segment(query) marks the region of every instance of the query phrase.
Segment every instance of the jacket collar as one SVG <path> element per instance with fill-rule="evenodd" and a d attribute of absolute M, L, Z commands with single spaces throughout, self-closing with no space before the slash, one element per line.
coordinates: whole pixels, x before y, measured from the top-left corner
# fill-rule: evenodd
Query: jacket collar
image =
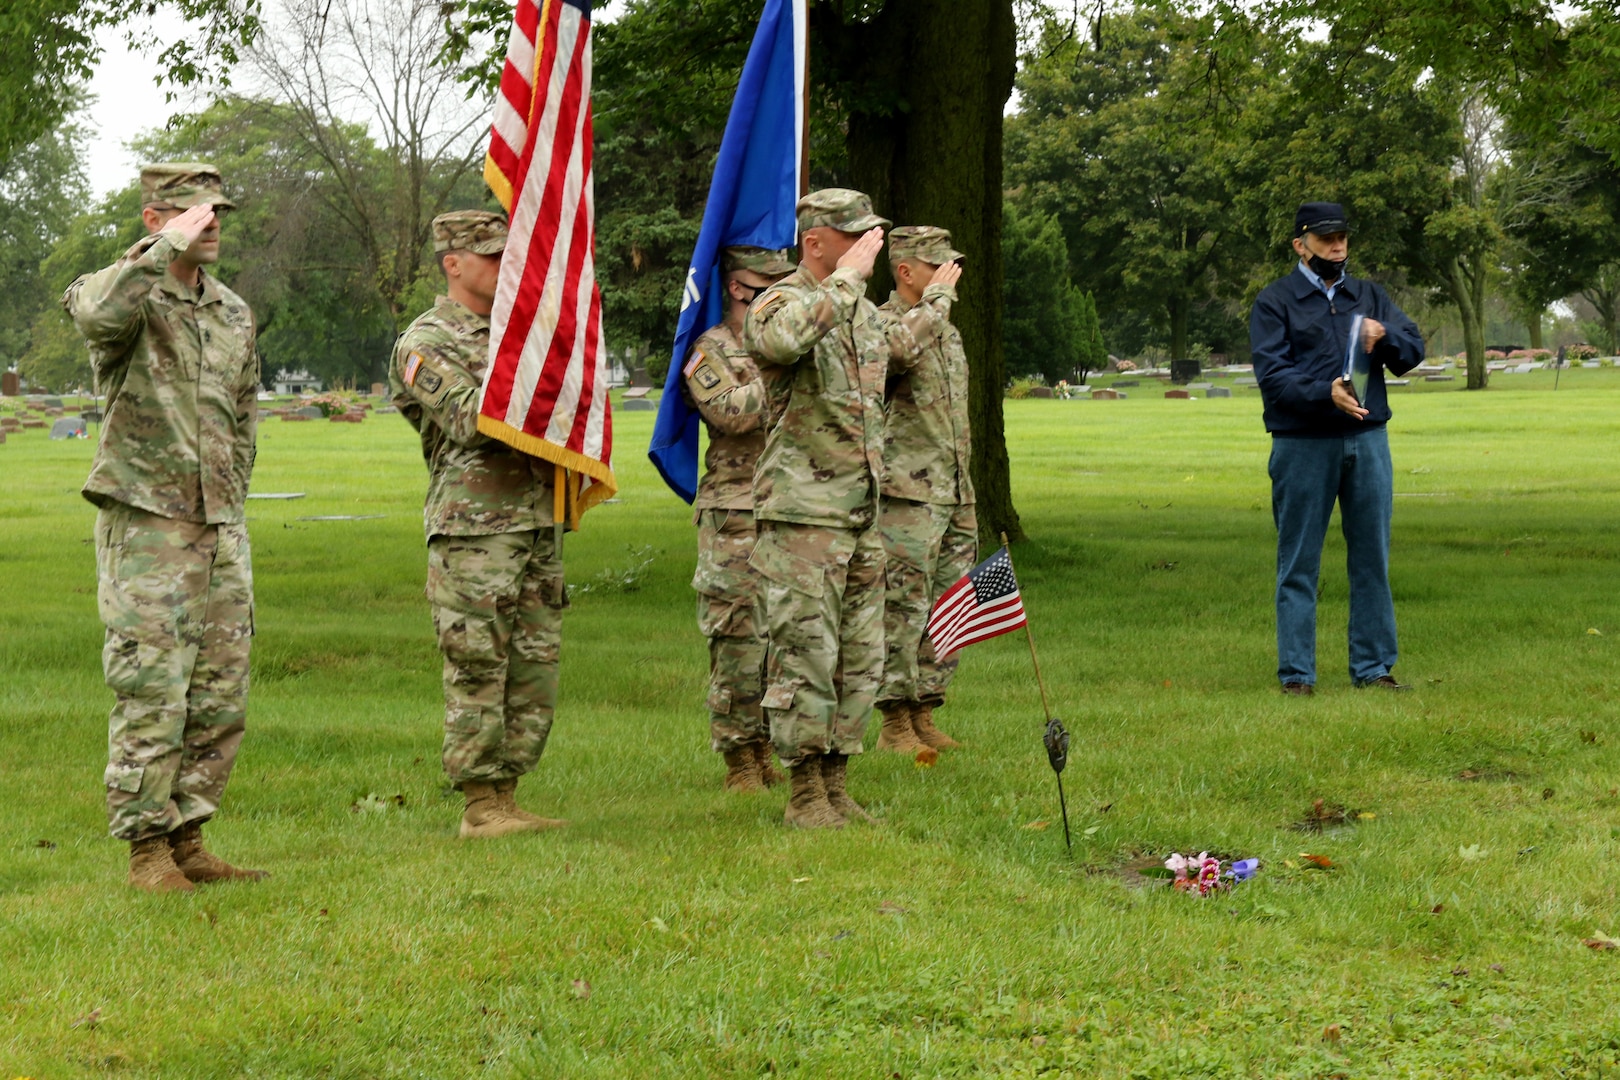
<path fill-rule="evenodd" d="M 1295 299 L 1302 300 L 1314 294 L 1325 298 L 1325 292 L 1309 279 L 1301 268 L 1297 264 L 1291 277 L 1293 278 Z M 1358 301 L 1359 280 L 1347 274 L 1335 286 L 1336 294 L 1343 293 L 1351 302 Z"/>
<path fill-rule="evenodd" d="M 193 303 L 200 307 L 215 303 L 223 302 L 223 294 L 217 281 L 205 271 L 200 274 L 201 290 L 200 297 L 185 286 L 171 273 L 165 273 L 160 280 L 159 288 L 175 299 Z"/>
<path fill-rule="evenodd" d="M 439 295 L 436 299 L 436 311 L 443 318 L 476 328 L 488 328 L 490 324 L 490 316 L 477 314 L 460 302 L 447 295 Z"/>

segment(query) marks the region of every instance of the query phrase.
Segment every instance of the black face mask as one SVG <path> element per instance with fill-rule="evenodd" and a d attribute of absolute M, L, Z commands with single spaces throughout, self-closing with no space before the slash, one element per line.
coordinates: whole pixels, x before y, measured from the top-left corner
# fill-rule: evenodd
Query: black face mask
<path fill-rule="evenodd" d="M 1331 260 L 1312 253 L 1307 260 L 1308 267 L 1321 278 L 1324 283 L 1329 284 L 1335 283 L 1342 278 L 1347 263 L 1347 259 Z"/>

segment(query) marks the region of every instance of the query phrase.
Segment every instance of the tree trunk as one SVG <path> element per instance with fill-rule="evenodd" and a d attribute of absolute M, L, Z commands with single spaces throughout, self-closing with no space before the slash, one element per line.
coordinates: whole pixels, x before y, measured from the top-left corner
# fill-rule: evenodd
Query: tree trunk
<path fill-rule="evenodd" d="M 1187 340 L 1189 312 L 1189 304 L 1184 296 L 1170 296 L 1166 301 L 1170 333 L 1170 356 L 1172 360 L 1187 359 Z"/>
<path fill-rule="evenodd" d="M 1485 356 L 1483 302 L 1476 302 L 1476 292 L 1483 292 L 1482 281 L 1478 289 L 1463 258 L 1453 259 L 1447 279 L 1447 290 L 1458 307 L 1467 360 L 1467 389 L 1485 389 L 1488 379 Z"/>
<path fill-rule="evenodd" d="M 952 317 L 961 333 L 970 367 L 971 466 L 981 537 L 994 542 L 1003 531 L 1016 540 L 1024 536 L 1012 499 L 1003 416 L 1003 389 L 1006 377 L 1002 338 L 1002 122 L 1015 71 L 1016 35 L 1011 0 L 889 0 L 868 23 L 840 23 L 837 6 L 821 2 L 812 8 L 822 52 L 811 62 L 827 64 L 850 110 L 846 141 L 851 186 L 871 194 L 877 211 L 900 225 L 934 225 L 950 229 L 954 246 L 965 254 L 965 271 Z M 889 283 L 886 265 L 874 279 L 874 299 L 881 301 Z"/>
<path fill-rule="evenodd" d="M 1529 334 L 1529 348 L 1538 350 L 1543 348 L 1543 320 L 1544 312 L 1536 310 L 1527 320 L 1527 326 Z"/>

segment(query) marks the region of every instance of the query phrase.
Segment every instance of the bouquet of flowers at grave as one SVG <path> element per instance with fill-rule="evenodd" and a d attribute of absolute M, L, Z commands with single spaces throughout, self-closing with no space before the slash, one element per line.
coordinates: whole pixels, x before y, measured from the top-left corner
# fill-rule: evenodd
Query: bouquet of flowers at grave
<path fill-rule="evenodd" d="M 1171 854 L 1164 863 L 1165 876 L 1172 878 L 1172 884 L 1175 889 L 1202 897 L 1211 893 L 1231 888 L 1233 884 L 1252 878 L 1259 868 L 1259 859 L 1253 858 L 1234 860 L 1223 873 L 1221 861 L 1207 852 L 1200 852 L 1196 855 Z"/>
<path fill-rule="evenodd" d="M 337 391 L 330 391 L 310 398 L 305 404 L 320 409 L 324 417 L 344 414 L 350 411 L 355 401 L 355 395 Z"/>

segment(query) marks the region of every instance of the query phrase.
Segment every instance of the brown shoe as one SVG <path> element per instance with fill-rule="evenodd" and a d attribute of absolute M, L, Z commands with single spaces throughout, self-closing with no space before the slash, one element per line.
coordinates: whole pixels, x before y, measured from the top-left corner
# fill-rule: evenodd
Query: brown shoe
<path fill-rule="evenodd" d="M 494 838 L 525 831 L 538 831 L 543 825 L 525 820 L 506 808 L 505 802 L 492 783 L 479 781 L 466 781 L 460 785 L 466 803 L 459 833 L 461 839 L 482 838 Z"/>
<path fill-rule="evenodd" d="M 912 703 L 910 713 L 911 723 L 917 738 L 923 744 L 938 750 L 958 748 L 961 744 L 940 730 L 934 725 L 932 717 L 933 709 L 932 705 Z"/>
<path fill-rule="evenodd" d="M 824 828 L 842 828 L 846 823 L 844 817 L 835 810 L 829 802 L 821 773 L 821 756 L 809 755 L 790 768 L 791 794 L 784 813 L 784 822 L 790 826 L 813 829 Z"/>
<path fill-rule="evenodd" d="M 1410 685 L 1399 683 L 1391 674 L 1386 674 L 1375 679 L 1362 682 L 1357 684 L 1357 688 L 1375 688 L 1393 691 L 1405 691 L 1410 689 Z"/>
<path fill-rule="evenodd" d="M 768 787 L 772 787 L 787 780 L 787 776 L 775 767 L 772 745 L 768 739 L 764 739 L 753 744 L 759 767 L 762 782 Z"/>
<path fill-rule="evenodd" d="M 269 876 L 267 871 L 238 869 L 206 850 L 201 837 L 201 821 L 190 821 L 169 835 L 173 861 L 185 878 L 192 883 L 206 883 L 227 880 L 261 880 Z"/>
<path fill-rule="evenodd" d="M 1294 696 L 1312 696 L 1314 693 L 1314 688 L 1312 684 L 1297 682 L 1287 682 L 1282 684 L 1281 689 L 1284 694 Z"/>
<path fill-rule="evenodd" d="M 911 755 L 923 746 L 912 726 L 911 715 L 912 706 L 905 702 L 890 702 L 880 707 L 882 726 L 876 748 Z"/>
<path fill-rule="evenodd" d="M 845 788 L 848 756 L 841 754 L 826 754 L 821 759 L 821 775 L 829 805 L 847 821 L 861 821 L 867 823 L 875 823 L 875 819 L 848 794 Z"/>
<path fill-rule="evenodd" d="M 130 842 L 130 857 L 129 884 L 135 888 L 154 893 L 193 892 L 196 888 L 175 863 L 167 833 Z"/>
<path fill-rule="evenodd" d="M 542 817 L 522 809 L 515 801 L 515 792 L 519 782 L 518 777 L 509 777 L 495 782 L 493 786 L 502 809 L 510 816 L 534 824 L 537 828 L 544 829 L 564 827 L 569 823 L 565 820 Z"/>
<path fill-rule="evenodd" d="M 742 745 L 722 752 L 728 770 L 723 782 L 723 790 L 747 793 L 765 790 L 766 785 L 761 774 L 759 760 L 753 745 Z"/>

